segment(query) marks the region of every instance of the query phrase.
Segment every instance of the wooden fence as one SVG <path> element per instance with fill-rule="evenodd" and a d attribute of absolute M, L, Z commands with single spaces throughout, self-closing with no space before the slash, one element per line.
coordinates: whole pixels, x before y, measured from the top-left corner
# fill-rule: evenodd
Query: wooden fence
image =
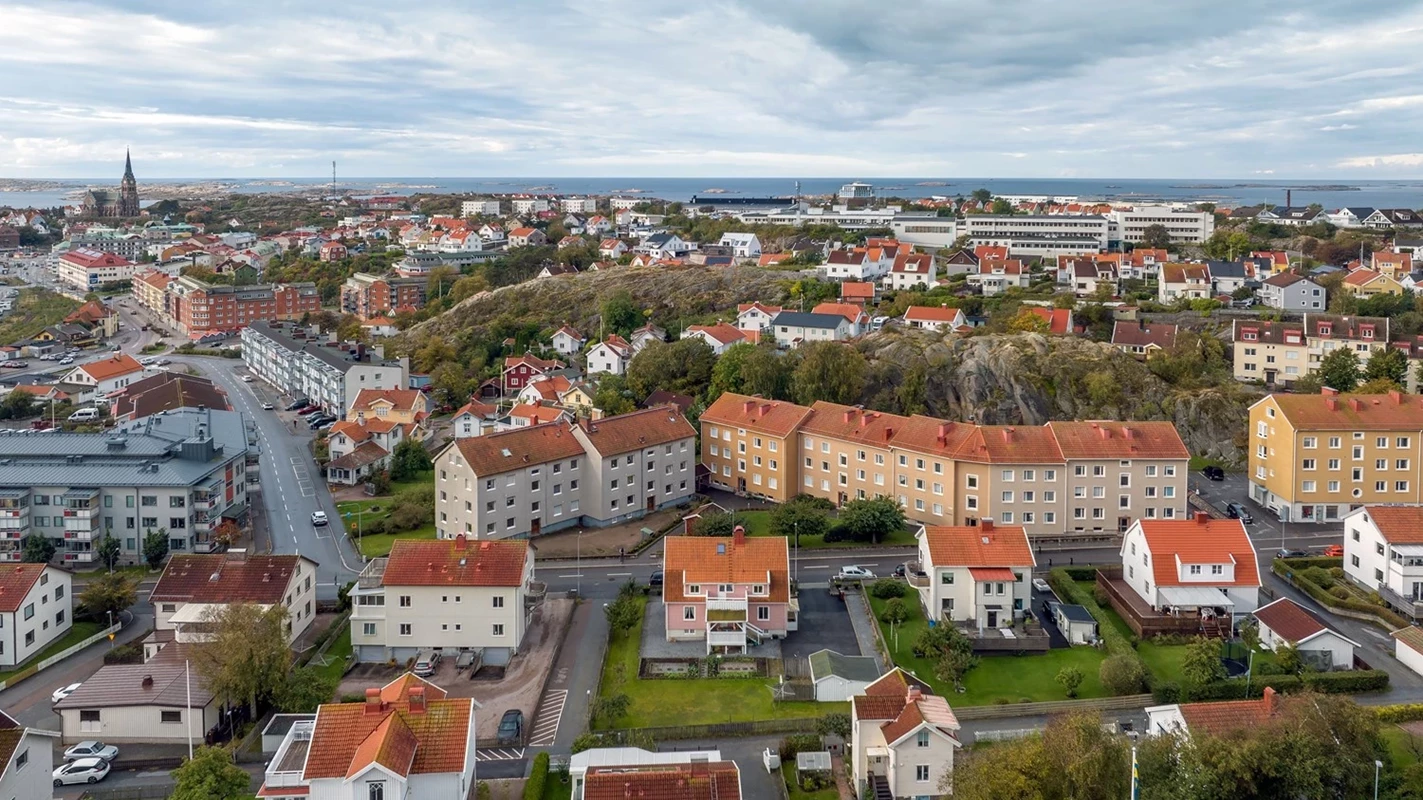
<path fill-rule="evenodd" d="M 122 628 L 122 623 L 116 623 L 108 628 L 102 630 L 76 644 L 38 662 L 30 665 L 22 669 L 5 681 L 0 681 L 0 692 L 62 661 L 72 655 L 102 640 L 112 634 L 117 634 Z"/>
<path fill-rule="evenodd" d="M 1095 711 L 1102 712 L 1140 709 L 1152 704 L 1154 700 L 1152 694 L 1141 694 L 1108 698 L 1000 704 L 982 706 L 954 707 L 954 715 L 960 720 L 976 720 L 1030 716 L 1037 716 L 1078 711 Z"/>
<path fill-rule="evenodd" d="M 651 727 L 613 730 L 598 732 L 606 737 L 617 738 L 620 744 L 627 737 L 634 734 L 650 736 L 654 741 L 700 739 L 738 738 L 806 733 L 815 733 L 821 717 L 774 719 L 696 725 Z"/>

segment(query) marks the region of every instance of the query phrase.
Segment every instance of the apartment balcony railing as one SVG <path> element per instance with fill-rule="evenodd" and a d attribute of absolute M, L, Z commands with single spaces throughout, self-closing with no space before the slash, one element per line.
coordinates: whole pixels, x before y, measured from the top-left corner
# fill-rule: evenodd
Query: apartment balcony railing
<path fill-rule="evenodd" d="M 1386 585 L 1381 585 L 1378 592 L 1384 601 L 1398 609 L 1415 620 L 1423 618 L 1423 600 L 1415 599 L 1397 592 Z"/>
<path fill-rule="evenodd" d="M 91 551 L 81 551 L 77 552 L 63 552 L 63 560 L 67 563 L 92 563 L 95 559 L 95 554 Z"/>

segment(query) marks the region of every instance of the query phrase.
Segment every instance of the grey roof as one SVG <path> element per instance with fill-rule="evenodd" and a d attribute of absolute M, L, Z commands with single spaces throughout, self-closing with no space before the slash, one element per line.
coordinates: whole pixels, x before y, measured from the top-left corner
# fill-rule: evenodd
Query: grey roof
<path fill-rule="evenodd" d="M 72 694 L 55 705 L 56 710 L 79 708 L 84 709 L 127 706 L 185 707 L 187 703 L 188 677 L 185 666 L 180 663 L 148 663 L 144 664 L 121 664 L 104 666 L 89 678 Z M 195 671 L 191 676 L 191 705 L 196 708 L 206 707 L 215 698 Z"/>
<path fill-rule="evenodd" d="M 880 677 L 879 669 L 873 657 L 859 656 L 847 656 L 831 650 L 823 649 L 808 656 L 813 681 L 832 676 L 858 681 L 871 682 Z"/>
<path fill-rule="evenodd" d="M 1244 262 L 1218 261 L 1206 261 L 1212 278 L 1238 278 L 1243 279 L 1247 277 L 1245 266 Z"/>
<path fill-rule="evenodd" d="M 659 233 L 649 236 L 643 240 L 644 244 L 650 246 L 661 246 L 667 243 L 673 238 L 673 234 L 667 233 Z"/>
<path fill-rule="evenodd" d="M 1349 212 L 1361 220 L 1370 216 L 1374 213 L 1376 209 L 1372 207 L 1346 207 L 1342 210 Z"/>
<path fill-rule="evenodd" d="M 1056 608 L 1069 622 L 1080 622 L 1091 623 L 1096 621 L 1088 610 L 1084 606 L 1069 604 L 1057 604 Z"/>
<path fill-rule="evenodd" d="M 248 324 L 249 329 L 275 342 L 290 352 L 306 352 L 343 373 L 358 364 L 376 364 L 377 362 L 359 360 L 340 346 L 324 344 L 317 339 L 297 338 L 291 334 L 297 330 L 297 326 L 266 321 L 255 321 Z"/>
<path fill-rule="evenodd" d="M 813 771 L 831 771 L 831 754 L 827 751 L 804 751 L 797 753 L 797 768 L 798 772 Z"/>
<path fill-rule="evenodd" d="M 836 314 L 782 311 L 772 320 L 772 325 L 779 326 L 833 329 L 837 328 L 846 321 L 846 317 Z"/>
<path fill-rule="evenodd" d="M 144 486 L 192 486 L 235 458 L 245 457 L 249 441 L 241 412 L 186 408 L 161 413 L 119 425 L 106 433 L 0 434 L 0 487 L 56 486 L 75 487 Z"/>

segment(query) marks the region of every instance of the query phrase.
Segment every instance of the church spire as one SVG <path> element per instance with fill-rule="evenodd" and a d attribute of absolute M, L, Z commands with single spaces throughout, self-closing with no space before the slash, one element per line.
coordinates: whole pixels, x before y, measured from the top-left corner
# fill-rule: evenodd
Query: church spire
<path fill-rule="evenodd" d="M 126 160 L 124 176 L 126 178 L 131 178 L 133 177 L 130 152 L 126 147 Z"/>

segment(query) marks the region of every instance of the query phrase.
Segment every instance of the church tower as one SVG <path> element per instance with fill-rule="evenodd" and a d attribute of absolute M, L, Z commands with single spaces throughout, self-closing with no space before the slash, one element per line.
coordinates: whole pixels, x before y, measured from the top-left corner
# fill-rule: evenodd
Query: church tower
<path fill-rule="evenodd" d="M 126 159 L 125 170 L 122 178 L 117 205 L 117 217 L 138 217 L 140 212 L 139 196 L 135 177 L 132 170 L 131 157 L 126 150 Z"/>

